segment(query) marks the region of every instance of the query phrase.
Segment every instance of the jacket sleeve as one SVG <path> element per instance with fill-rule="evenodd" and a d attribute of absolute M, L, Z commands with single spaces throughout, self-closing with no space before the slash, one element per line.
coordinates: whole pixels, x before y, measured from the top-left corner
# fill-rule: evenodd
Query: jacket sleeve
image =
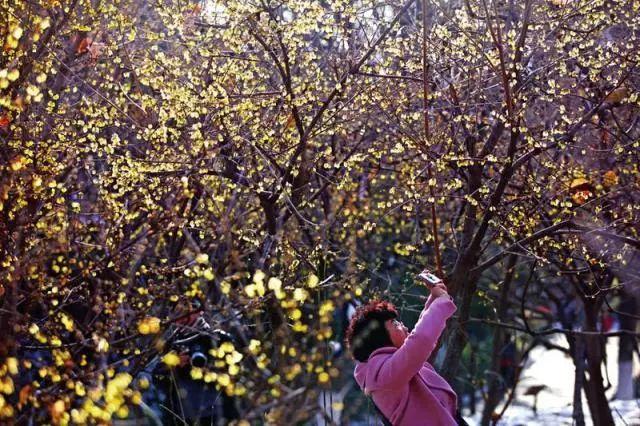
<path fill-rule="evenodd" d="M 436 298 L 430 293 L 427 299 L 424 307 L 420 315 L 420 317 L 422 317 L 428 308 Z"/>
<path fill-rule="evenodd" d="M 418 372 L 429 357 L 436 346 L 438 340 L 446 325 L 447 319 L 456 311 L 456 307 L 450 297 L 442 296 L 427 302 L 413 330 L 407 337 L 403 345 L 385 360 L 381 364 L 375 377 L 376 385 L 383 388 L 394 388 L 410 381 Z"/>

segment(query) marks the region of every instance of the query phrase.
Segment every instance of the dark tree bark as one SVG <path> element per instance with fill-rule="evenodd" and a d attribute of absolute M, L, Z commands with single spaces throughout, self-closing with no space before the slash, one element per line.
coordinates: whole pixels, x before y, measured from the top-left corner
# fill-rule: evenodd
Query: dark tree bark
<path fill-rule="evenodd" d="M 441 370 L 441 375 L 455 388 L 459 386 L 456 379 L 461 361 L 462 353 L 467 343 L 467 337 L 464 326 L 469 319 L 472 299 L 476 289 L 478 278 L 477 274 L 470 274 L 466 273 L 465 277 L 469 277 L 465 280 L 462 276 L 458 276 L 455 282 L 464 282 L 464 285 L 459 287 L 458 300 L 458 309 L 459 315 L 457 319 L 450 320 L 448 336 L 445 337 L 448 344 L 445 360 Z M 467 271 L 471 268 L 466 268 Z"/>
<path fill-rule="evenodd" d="M 493 343 L 491 361 L 491 365 L 487 380 L 488 382 L 488 389 L 483 410 L 481 422 L 481 426 L 489 426 L 491 421 L 492 415 L 495 409 L 502 398 L 503 393 L 500 389 L 506 387 L 502 382 L 503 380 L 500 375 L 500 360 L 502 352 L 506 343 L 506 331 L 501 327 L 495 327 L 493 334 Z M 497 311 L 498 321 L 505 322 L 508 309 L 511 284 L 514 276 L 515 266 L 518 255 L 510 255 L 508 262 L 507 271 L 500 292 L 500 297 Z"/>
<path fill-rule="evenodd" d="M 615 399 L 630 400 L 634 398 L 633 377 L 632 372 L 633 354 L 636 343 L 635 337 L 628 335 L 622 335 L 619 339 L 618 366 L 618 386 L 616 392 Z M 624 330 L 635 331 L 637 320 L 635 316 L 637 311 L 637 300 L 633 293 L 624 291 L 621 295 L 622 301 L 619 307 L 620 330 Z"/>
<path fill-rule="evenodd" d="M 576 336 L 574 345 L 573 346 L 573 359 L 575 366 L 574 393 L 573 398 L 573 411 L 572 415 L 576 426 L 585 426 L 584 414 L 582 404 L 582 392 L 584 380 L 585 355 L 584 346 L 584 342 L 581 336 Z"/>
<path fill-rule="evenodd" d="M 593 422 L 595 426 L 614 425 L 612 414 L 605 393 L 604 380 L 601 367 L 604 357 L 604 346 L 603 337 L 596 335 L 585 335 L 584 338 L 587 363 L 586 367 L 589 377 L 585 382 L 585 391 Z M 597 332 L 598 313 L 602 303 L 602 299 L 584 298 L 585 312 L 586 331 Z"/>

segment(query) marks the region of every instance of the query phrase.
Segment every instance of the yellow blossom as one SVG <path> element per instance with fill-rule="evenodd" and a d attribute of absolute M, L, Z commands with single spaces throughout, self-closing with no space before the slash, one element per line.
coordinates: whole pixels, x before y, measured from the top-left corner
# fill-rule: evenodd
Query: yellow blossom
<path fill-rule="evenodd" d="M 202 368 L 194 367 L 190 369 L 190 375 L 193 380 L 199 380 L 203 378 L 203 372 Z"/>
<path fill-rule="evenodd" d="M 254 274 L 253 278 L 253 282 L 258 283 L 258 282 L 262 282 L 266 276 L 264 272 L 260 270 L 257 270 Z"/>
<path fill-rule="evenodd" d="M 318 286 L 319 282 L 319 278 L 314 274 L 311 274 L 308 278 L 307 282 L 307 286 L 310 288 L 314 288 Z"/>
<path fill-rule="evenodd" d="M 231 383 L 230 378 L 227 374 L 221 374 L 217 376 L 217 383 L 224 387 L 230 384 Z"/>
<path fill-rule="evenodd" d="M 305 289 L 301 288 L 296 288 L 294 291 L 293 296 L 295 300 L 299 302 L 303 302 L 307 299 L 309 295 L 307 291 Z"/>
<path fill-rule="evenodd" d="M 261 342 L 260 341 L 255 339 L 251 339 L 249 343 L 248 348 L 251 353 L 255 355 L 259 352 L 261 344 Z"/>
<path fill-rule="evenodd" d="M 328 382 L 330 378 L 329 374 L 328 373 L 323 371 L 318 376 L 318 382 L 323 384 Z"/>
<path fill-rule="evenodd" d="M 107 352 L 109 349 L 109 344 L 107 340 L 105 338 L 101 337 L 97 339 L 97 344 L 96 348 L 98 352 Z"/>
<path fill-rule="evenodd" d="M 174 367 L 180 364 L 180 359 L 178 355 L 177 355 L 175 351 L 171 351 L 163 356 L 162 360 L 166 365 L 170 367 Z"/>
<path fill-rule="evenodd" d="M 149 334 L 155 334 L 160 332 L 160 319 L 153 316 L 149 316 L 140 321 L 138 325 L 138 329 L 139 333 L 144 335 Z"/>
<path fill-rule="evenodd" d="M 281 289 L 282 285 L 282 281 L 279 279 L 275 277 L 271 277 L 268 282 L 268 288 L 273 291 L 277 292 Z"/>
<path fill-rule="evenodd" d="M 7 368 L 10 374 L 15 375 L 19 374 L 18 373 L 18 359 L 14 357 L 9 357 L 6 362 Z"/>

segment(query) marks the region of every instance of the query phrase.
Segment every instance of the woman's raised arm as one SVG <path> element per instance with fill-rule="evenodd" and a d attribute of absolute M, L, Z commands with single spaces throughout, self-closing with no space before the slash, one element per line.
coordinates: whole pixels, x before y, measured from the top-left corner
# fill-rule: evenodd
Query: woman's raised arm
<path fill-rule="evenodd" d="M 393 388 L 408 382 L 420 369 L 429 357 L 436 346 L 438 340 L 446 325 L 446 320 L 455 312 L 456 307 L 448 293 L 444 292 L 439 296 L 432 295 L 426 303 L 418 321 L 412 331 L 407 337 L 403 345 L 386 360 L 381 365 L 376 375 L 377 386 Z"/>

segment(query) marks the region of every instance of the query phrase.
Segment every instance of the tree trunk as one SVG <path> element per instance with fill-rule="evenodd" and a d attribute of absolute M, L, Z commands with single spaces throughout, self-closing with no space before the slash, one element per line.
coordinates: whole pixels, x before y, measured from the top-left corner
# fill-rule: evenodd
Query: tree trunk
<path fill-rule="evenodd" d="M 456 378 L 460 363 L 463 350 L 467 342 L 467 335 L 464 326 L 469 318 L 472 299 L 476 289 L 478 278 L 477 274 L 471 275 L 467 272 L 472 268 L 464 267 L 460 269 L 465 273 L 460 273 L 453 276 L 450 282 L 456 283 L 459 290 L 458 295 L 458 318 L 449 320 L 449 332 L 447 338 L 447 349 L 441 372 L 442 375 L 452 387 L 457 388 L 459 384 Z"/>
<path fill-rule="evenodd" d="M 490 369 L 488 373 L 488 388 L 482 415 L 481 426 L 489 426 L 492 418 L 492 414 L 502 398 L 504 392 L 500 388 L 504 386 L 503 379 L 500 375 L 500 360 L 506 341 L 505 337 L 506 333 L 504 329 L 500 327 L 495 327 L 493 333 L 493 343 Z M 511 255 L 508 262 L 507 271 L 502 285 L 497 312 L 497 320 L 504 323 L 508 309 L 508 298 L 514 273 L 514 269 L 517 255 Z"/>
<path fill-rule="evenodd" d="M 485 404 L 483 408 L 481 423 L 482 426 L 488 426 L 491 424 L 492 414 L 502 398 L 503 393 L 500 389 L 501 380 L 499 368 L 500 358 L 500 351 L 504 345 L 504 331 L 497 326 L 493 334 L 494 341 L 493 346 L 491 364 L 491 368 L 489 372 L 487 394 L 485 400 Z"/>
<path fill-rule="evenodd" d="M 573 412 L 572 416 L 576 426 L 585 426 L 584 414 L 582 404 L 582 391 L 584 380 L 585 354 L 584 347 L 584 341 L 582 336 L 576 336 L 573 351 L 573 355 L 575 367 L 574 393 L 573 398 Z"/>
<path fill-rule="evenodd" d="M 634 399 L 633 372 L 633 363 L 632 359 L 626 360 L 622 360 L 623 345 L 621 341 L 620 346 L 620 351 L 618 359 L 618 380 L 617 389 L 615 395 L 615 399 L 622 400 L 630 400 Z M 622 342 L 622 337 L 620 339 Z"/>
<path fill-rule="evenodd" d="M 587 370 L 589 374 L 589 379 L 585 381 L 585 391 L 593 422 L 595 426 L 602 426 L 615 425 L 605 392 L 604 383 L 601 366 L 603 359 L 603 351 L 604 347 L 601 336 L 595 335 L 586 335 L 584 338 L 587 362 Z M 587 298 L 584 300 L 587 331 L 596 332 L 599 306 L 602 302 Z"/>
<path fill-rule="evenodd" d="M 634 337 L 629 335 L 622 335 L 619 339 L 618 368 L 618 383 L 615 398 L 622 400 L 629 400 L 634 399 L 633 378 L 633 353 L 635 342 Z M 620 304 L 619 311 L 624 314 L 630 315 L 620 315 L 620 329 L 623 330 L 635 331 L 636 327 L 636 320 L 633 316 L 636 312 L 636 301 L 633 294 L 626 293 L 622 293 L 622 303 Z"/>

